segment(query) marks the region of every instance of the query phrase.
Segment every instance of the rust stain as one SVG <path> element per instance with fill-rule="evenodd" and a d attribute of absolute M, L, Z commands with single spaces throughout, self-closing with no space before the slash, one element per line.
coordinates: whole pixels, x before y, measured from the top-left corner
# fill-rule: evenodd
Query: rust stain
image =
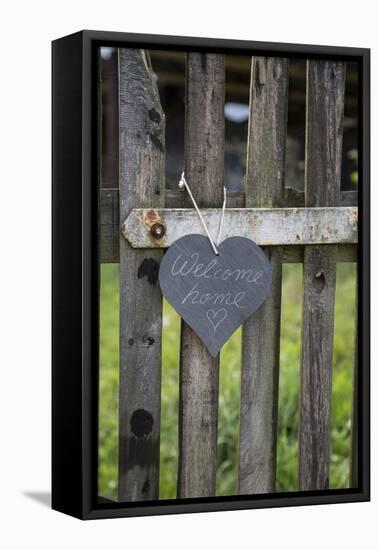
<path fill-rule="evenodd" d="M 154 210 L 147 210 L 146 213 L 146 221 L 150 228 L 153 224 L 159 223 L 161 222 L 159 214 Z"/>
<path fill-rule="evenodd" d="M 147 229 L 151 242 L 154 243 L 154 246 L 163 247 L 165 243 L 165 235 L 161 239 L 153 238 L 151 232 L 151 228 L 156 224 L 163 224 L 160 217 L 159 213 L 154 209 L 144 209 L 136 214 L 137 218 L 144 226 Z"/>
<path fill-rule="evenodd" d="M 149 210 L 145 210 L 139 211 L 136 215 L 138 220 L 149 230 L 150 230 L 152 226 L 156 223 L 161 223 L 161 220 L 159 215 L 157 211 L 153 209 L 147 209 Z"/>

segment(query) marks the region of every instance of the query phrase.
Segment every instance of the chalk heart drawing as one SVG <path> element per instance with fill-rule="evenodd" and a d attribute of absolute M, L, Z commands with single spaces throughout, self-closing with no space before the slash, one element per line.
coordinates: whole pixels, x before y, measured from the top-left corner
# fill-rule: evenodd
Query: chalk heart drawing
<path fill-rule="evenodd" d="M 272 281 L 271 265 L 265 254 L 252 240 L 241 237 L 231 237 L 222 242 L 218 247 L 219 255 L 215 255 L 207 237 L 195 233 L 176 240 L 167 250 L 161 262 L 159 272 L 159 280 L 161 291 L 168 301 L 200 338 L 214 358 L 223 345 L 241 324 L 245 322 L 261 305 L 270 293 Z"/>
<path fill-rule="evenodd" d="M 207 311 L 207 314 L 206 312 L 207 317 L 214 329 L 214 331 L 216 331 L 218 326 L 219 326 L 221 322 L 227 318 L 227 313 L 226 309 L 222 308 L 216 311 L 212 309 Z"/>

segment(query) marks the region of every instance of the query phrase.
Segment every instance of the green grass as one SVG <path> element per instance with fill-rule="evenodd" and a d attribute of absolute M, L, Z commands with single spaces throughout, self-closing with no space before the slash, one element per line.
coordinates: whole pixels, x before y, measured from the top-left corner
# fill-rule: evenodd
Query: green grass
<path fill-rule="evenodd" d="M 100 361 L 99 386 L 99 491 L 104 494 L 115 495 L 117 484 L 117 465 L 118 443 L 117 437 L 118 427 L 118 386 L 119 378 L 118 374 L 119 356 L 119 265 L 103 264 L 101 268 L 100 315 Z"/>
<path fill-rule="evenodd" d="M 285 264 L 283 272 L 283 284 L 279 394 L 277 473 L 277 491 L 292 491 L 297 489 L 297 445 L 299 418 L 299 394 L 302 268 L 300 264 Z M 331 443 L 331 459 L 330 486 L 334 488 L 347 487 L 349 478 L 350 428 L 353 352 L 354 348 L 355 268 L 354 264 L 339 264 L 337 271 L 337 286 L 335 316 Z M 100 331 L 100 348 L 99 487 L 101 493 L 115 495 L 117 482 L 118 372 L 118 265 L 108 265 L 101 266 Z M 180 318 L 166 301 L 163 316 L 163 353 L 162 378 L 160 498 L 176 498 L 176 476 L 178 461 L 178 403 Z M 231 495 L 236 493 L 240 376 L 240 353 L 241 333 L 239 329 L 224 347 L 221 354 L 220 376 L 217 485 L 217 495 Z"/>

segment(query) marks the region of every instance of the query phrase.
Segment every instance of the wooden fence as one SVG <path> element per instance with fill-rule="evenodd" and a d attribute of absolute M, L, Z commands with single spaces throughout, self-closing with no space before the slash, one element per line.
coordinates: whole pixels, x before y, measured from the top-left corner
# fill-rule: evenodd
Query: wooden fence
<path fill-rule="evenodd" d="M 283 262 L 304 262 L 298 482 L 300 490 L 327 489 L 329 482 L 331 396 L 336 262 L 356 260 L 357 226 L 357 197 L 355 192 L 340 192 L 344 102 L 345 68 L 342 62 L 307 60 L 305 182 L 305 193 L 285 188 L 285 158 L 288 92 L 288 58 L 252 57 L 250 103 L 245 188 L 244 193 L 229 193 L 224 224 L 224 236 L 241 235 L 249 237 L 262 246 L 272 265 L 273 279 L 272 292 L 267 300 L 243 327 L 240 411 L 238 494 L 275 493 L 282 269 Z M 100 191 L 101 229 L 100 251 L 101 262 L 120 262 L 120 379 L 119 402 L 119 470 L 118 499 L 130 501 L 158 499 L 159 485 L 162 314 L 162 297 L 157 280 L 158 266 L 164 249 L 182 235 L 202 231 L 184 192 L 165 190 L 165 121 L 153 72 L 146 51 L 120 48 L 118 55 L 119 139 L 119 171 L 111 187 L 102 187 Z M 213 359 L 190 327 L 182 321 L 180 351 L 179 446 L 178 497 L 210 496 L 215 495 L 219 380 L 219 358 Z M 188 53 L 186 57 L 185 172 L 193 193 L 211 229 L 216 226 L 223 197 L 224 169 L 224 110 L 225 80 L 224 57 L 218 54 Z M 352 443 L 351 487 L 357 484 L 356 434 Z M 355 405 L 351 433 L 355 434 Z"/>

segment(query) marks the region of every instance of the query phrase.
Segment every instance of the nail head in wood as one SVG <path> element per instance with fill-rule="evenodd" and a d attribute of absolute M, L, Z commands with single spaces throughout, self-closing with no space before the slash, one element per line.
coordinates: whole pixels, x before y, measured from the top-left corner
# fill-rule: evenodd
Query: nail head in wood
<path fill-rule="evenodd" d="M 151 234 L 154 239 L 160 239 L 165 235 L 166 229 L 164 225 L 160 223 L 157 223 L 153 224 L 150 230 Z"/>

